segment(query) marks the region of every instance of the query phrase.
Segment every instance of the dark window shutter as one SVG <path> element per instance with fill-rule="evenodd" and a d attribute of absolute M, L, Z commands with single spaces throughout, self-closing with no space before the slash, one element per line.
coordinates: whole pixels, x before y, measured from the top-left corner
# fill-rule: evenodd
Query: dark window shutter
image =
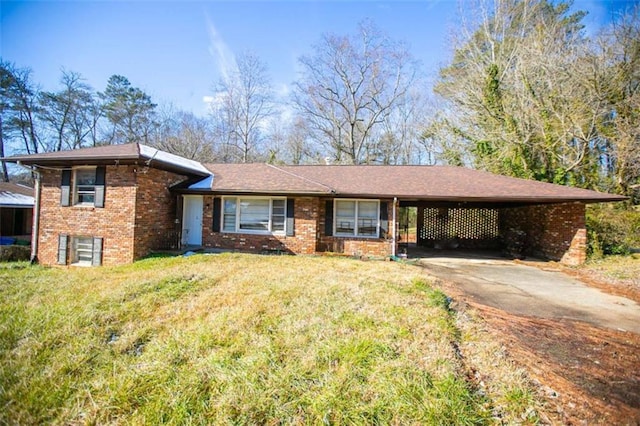
<path fill-rule="evenodd" d="M 102 256 L 103 238 L 95 237 L 94 236 L 93 241 L 92 265 L 93 266 L 100 266 L 102 263 Z"/>
<path fill-rule="evenodd" d="M 61 195 L 60 206 L 70 206 L 71 186 L 71 176 L 72 170 L 63 170 L 62 172 L 61 191 Z"/>
<path fill-rule="evenodd" d="M 68 240 L 68 236 L 63 234 L 59 234 L 58 255 L 58 259 L 57 264 L 62 265 L 66 265 L 67 263 L 67 252 Z"/>
<path fill-rule="evenodd" d="M 389 230 L 388 209 L 388 202 L 380 202 L 380 233 L 379 238 L 385 238 L 388 234 Z"/>
<path fill-rule="evenodd" d="M 106 166 L 100 166 L 96 168 L 95 192 L 95 196 L 94 203 L 95 207 L 102 208 L 104 207 L 105 195 L 105 188 Z"/>
<path fill-rule="evenodd" d="M 333 209 L 334 201 L 332 200 L 327 200 L 326 203 L 325 214 L 326 212 L 325 219 L 325 236 L 332 236 L 333 234 Z"/>
<path fill-rule="evenodd" d="M 213 201 L 213 225 L 212 223 L 213 232 L 220 232 L 221 224 L 221 198 L 214 198 Z"/>
<path fill-rule="evenodd" d="M 295 227 L 294 204 L 294 198 L 288 198 L 286 208 L 286 236 L 295 236 Z"/>

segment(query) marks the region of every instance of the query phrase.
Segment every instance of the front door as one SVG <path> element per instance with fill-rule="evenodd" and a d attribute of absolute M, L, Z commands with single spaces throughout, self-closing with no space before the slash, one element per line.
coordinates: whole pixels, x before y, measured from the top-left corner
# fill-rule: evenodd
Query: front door
<path fill-rule="evenodd" d="M 195 195 L 186 195 L 182 198 L 184 199 L 182 235 L 182 245 L 198 246 L 202 245 L 202 226 L 203 204 L 203 196 Z"/>

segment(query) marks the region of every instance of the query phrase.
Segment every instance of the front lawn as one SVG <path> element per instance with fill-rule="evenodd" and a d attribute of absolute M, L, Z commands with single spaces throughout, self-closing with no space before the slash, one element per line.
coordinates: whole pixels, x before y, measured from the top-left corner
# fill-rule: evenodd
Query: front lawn
<path fill-rule="evenodd" d="M 524 374 L 514 367 L 472 318 L 451 311 L 448 298 L 433 286 L 418 267 L 389 262 L 366 262 L 335 258 L 227 254 L 144 260 L 124 267 L 46 269 L 25 264 L 0 264 L 0 423 L 19 424 L 63 423 L 282 424 L 478 424 L 536 420 L 537 402 Z"/>

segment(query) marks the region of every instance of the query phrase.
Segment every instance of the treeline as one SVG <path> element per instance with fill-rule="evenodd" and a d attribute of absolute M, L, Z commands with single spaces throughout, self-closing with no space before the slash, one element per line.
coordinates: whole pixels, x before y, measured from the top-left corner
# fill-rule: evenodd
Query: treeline
<path fill-rule="evenodd" d="M 300 72 L 289 96 L 277 96 L 266 65 L 255 53 L 240 54 L 233 68 L 216 84 L 208 115 L 202 116 L 153 103 L 149 95 L 122 76 L 112 75 L 102 92 L 89 87 L 78 73 L 63 70 L 58 91 L 44 92 L 32 81 L 30 71 L 7 62 L 1 62 L 0 112 L 1 118 L 0 150 L 31 153 L 137 141 L 204 162 L 238 162 L 265 161 L 295 164 L 324 162 L 356 164 L 449 164 L 464 165 L 513 176 L 615 192 L 636 196 L 640 182 L 640 19 L 638 6 L 615 18 L 598 33 L 588 37 L 583 24 L 585 12 L 571 10 L 568 3 L 539 0 L 495 0 L 464 8 L 452 45 L 452 56 L 430 87 L 426 75 L 406 44 L 390 38 L 370 21 L 363 21 L 351 35 L 324 34 L 306 56 L 299 58 Z"/>
<path fill-rule="evenodd" d="M 237 57 L 234 65 L 214 87 L 208 114 L 200 116 L 166 105 L 158 105 L 141 89 L 132 85 L 125 76 L 112 75 L 103 91 L 97 91 L 88 85 L 79 73 L 63 70 L 58 91 L 43 92 L 32 79 L 30 70 L 5 61 L 0 63 L 2 128 L 1 147 L 7 151 L 23 153 L 48 152 L 111 144 L 138 142 L 151 145 L 176 154 L 206 162 L 245 162 L 264 161 L 296 164 L 325 162 L 357 164 L 364 163 L 422 163 L 424 148 L 415 144 L 427 119 L 424 113 L 425 85 L 419 85 L 419 65 L 404 44 L 394 41 L 366 20 L 350 36 L 324 35 L 314 50 L 316 55 L 300 58 L 303 70 L 290 98 L 283 99 L 276 94 L 266 65 L 256 54 L 244 53 Z"/>
<path fill-rule="evenodd" d="M 588 38 L 583 26 L 584 12 L 571 12 L 568 3 L 530 0 L 521 1 L 507 0 L 484 4 L 469 13 L 469 20 L 463 22 L 453 48 L 453 57 L 449 65 L 442 68 L 434 90 L 443 104 L 430 126 L 429 135 L 442 147 L 445 161 L 471 164 L 477 168 L 513 176 L 638 196 L 640 178 L 640 10 L 638 6 L 617 17 L 597 34 Z"/>

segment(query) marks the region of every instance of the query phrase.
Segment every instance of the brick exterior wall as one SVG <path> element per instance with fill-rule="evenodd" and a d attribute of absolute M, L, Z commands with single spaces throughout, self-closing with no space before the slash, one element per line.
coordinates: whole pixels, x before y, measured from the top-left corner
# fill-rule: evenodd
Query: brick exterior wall
<path fill-rule="evenodd" d="M 387 256 L 391 254 L 391 240 L 384 238 L 363 239 L 325 236 L 325 204 L 327 199 L 315 197 L 294 197 L 295 219 L 295 236 L 263 235 L 217 232 L 213 231 L 213 196 L 204 196 L 203 229 L 203 243 L 204 247 L 260 253 L 270 251 L 278 251 L 294 254 L 313 254 L 317 252 L 331 252 L 369 256 Z M 388 202 L 388 209 L 389 220 L 392 216 L 392 203 Z"/>
<path fill-rule="evenodd" d="M 578 265 L 586 262 L 586 255 L 587 239 L 585 217 L 585 203 L 572 203 L 537 205 L 504 209 L 500 211 L 501 234 L 506 237 L 515 234 L 509 230 L 523 231 L 525 241 L 524 245 L 525 255 L 539 256 L 571 265 Z"/>
<path fill-rule="evenodd" d="M 326 201 L 332 199 L 321 199 L 319 203 L 319 235 L 317 249 L 318 252 L 330 252 L 361 256 L 385 257 L 392 254 L 392 241 L 390 236 L 385 236 L 382 238 L 365 238 L 343 237 L 327 236 L 325 233 L 326 211 Z M 391 200 L 380 200 L 387 201 L 387 205 L 389 224 L 389 233 L 393 232 L 393 228 L 392 219 L 393 215 L 392 211 L 393 207 Z"/>
<path fill-rule="evenodd" d="M 315 254 L 316 246 L 317 221 L 318 213 L 318 199 L 314 197 L 294 197 L 294 236 L 274 235 L 262 235 L 239 233 L 213 232 L 213 196 L 204 196 L 203 228 L 203 243 L 204 247 L 259 253 L 270 251 L 279 251 L 292 254 Z"/>
<path fill-rule="evenodd" d="M 134 259 L 138 259 L 147 255 L 153 250 L 170 248 L 177 242 L 176 227 L 176 212 L 177 196 L 170 192 L 168 188 L 187 178 L 170 172 L 150 168 L 144 173 L 137 174 L 136 208 L 135 213 Z"/>
<path fill-rule="evenodd" d="M 138 166 L 119 166 L 107 166 L 106 171 L 105 198 L 104 208 L 77 206 L 62 207 L 60 203 L 61 193 L 61 172 L 53 170 L 42 170 L 40 225 L 38 255 L 39 262 L 44 265 L 56 265 L 58 256 L 58 235 L 63 234 L 71 236 L 96 237 L 103 237 L 102 265 L 127 264 L 147 254 L 159 244 L 161 235 L 173 229 L 175 216 L 175 201 L 167 189 L 167 185 L 181 181 L 185 177 L 154 169 L 149 169 L 144 173 L 137 173 Z M 68 258 L 72 255 L 69 249 Z"/>

